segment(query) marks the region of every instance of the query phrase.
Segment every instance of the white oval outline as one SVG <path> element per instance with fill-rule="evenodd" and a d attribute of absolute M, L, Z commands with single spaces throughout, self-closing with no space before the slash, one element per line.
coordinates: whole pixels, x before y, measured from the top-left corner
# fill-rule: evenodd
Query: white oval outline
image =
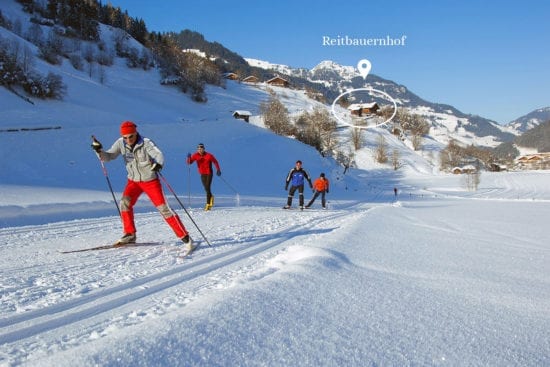
<path fill-rule="evenodd" d="M 395 117 L 397 110 L 397 104 L 395 100 L 391 96 L 385 92 L 372 88 L 356 88 L 358 89 L 353 89 L 345 92 L 339 95 L 333 102 L 331 107 L 331 111 L 333 115 L 337 120 L 346 125 L 350 127 L 365 129 L 369 128 L 369 126 L 360 126 L 352 125 L 347 122 L 343 120 L 338 117 L 334 108 L 337 100 L 338 100 L 345 95 L 357 91 L 366 91 L 370 92 L 375 91 L 387 97 L 393 103 L 394 107 L 394 111 L 392 115 L 388 119 L 381 123 L 370 127 L 376 127 L 387 124 L 389 122 Z"/>

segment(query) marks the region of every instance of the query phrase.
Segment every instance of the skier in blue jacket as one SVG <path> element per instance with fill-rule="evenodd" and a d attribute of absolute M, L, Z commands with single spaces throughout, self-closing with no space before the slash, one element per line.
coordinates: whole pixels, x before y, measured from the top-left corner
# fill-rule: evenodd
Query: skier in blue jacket
<path fill-rule="evenodd" d="M 295 167 L 290 170 L 286 178 L 285 191 L 288 190 L 287 204 L 282 208 L 287 209 L 291 207 L 294 194 L 297 189 L 299 193 L 299 203 L 300 209 L 304 209 L 304 197 L 303 192 L 306 179 L 310 188 L 314 188 L 313 187 L 310 177 L 306 171 L 302 167 L 302 163 L 299 159 L 295 165 Z M 291 185 L 289 190 L 289 184 Z"/>

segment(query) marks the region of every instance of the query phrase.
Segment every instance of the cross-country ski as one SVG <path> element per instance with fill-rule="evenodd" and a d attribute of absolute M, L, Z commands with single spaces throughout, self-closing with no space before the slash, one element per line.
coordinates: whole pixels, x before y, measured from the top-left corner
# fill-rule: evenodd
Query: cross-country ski
<path fill-rule="evenodd" d="M 157 246 L 162 245 L 162 243 L 158 242 L 149 242 L 133 243 L 123 244 L 116 242 L 116 243 L 104 245 L 101 245 L 93 247 L 89 247 L 67 250 L 60 250 L 59 252 L 64 254 L 82 252 L 102 250 L 115 249 L 119 249 L 133 247 Z"/>

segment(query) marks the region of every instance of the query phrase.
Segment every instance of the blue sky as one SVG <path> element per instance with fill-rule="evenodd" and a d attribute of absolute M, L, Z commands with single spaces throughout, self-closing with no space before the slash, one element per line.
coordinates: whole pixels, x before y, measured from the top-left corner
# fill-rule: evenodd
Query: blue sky
<path fill-rule="evenodd" d="M 510 1 L 480 0 L 373 1 L 369 0 L 340 2 L 321 0 L 288 0 L 268 1 L 236 0 L 231 2 L 219 0 L 192 1 L 182 0 L 166 0 L 155 2 L 148 0 L 109 0 L 112 4 L 128 11 L 130 16 L 144 19 L 150 31 L 179 31 L 189 29 L 199 32 L 208 40 L 218 42 L 242 56 L 297 67 L 312 68 L 323 60 L 332 60 L 343 65 L 356 65 L 360 59 L 369 59 L 372 65 L 371 73 L 401 84 L 428 101 L 450 104 L 466 113 L 476 114 L 504 124 L 538 108 L 550 106 L 550 21 L 550 2 L 543 0 Z M 379 38 L 406 39 L 403 46 L 327 46 L 322 43 L 324 37 Z"/>

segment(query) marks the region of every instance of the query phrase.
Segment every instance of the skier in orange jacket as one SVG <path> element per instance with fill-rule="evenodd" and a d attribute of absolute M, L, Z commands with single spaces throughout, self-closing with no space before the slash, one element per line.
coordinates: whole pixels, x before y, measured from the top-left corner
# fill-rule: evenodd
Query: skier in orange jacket
<path fill-rule="evenodd" d="M 305 208 L 309 208 L 320 194 L 321 196 L 323 210 L 324 209 L 328 208 L 326 206 L 325 194 L 329 193 L 329 180 L 325 178 L 325 174 L 321 173 L 319 178 L 316 179 L 313 184 L 314 191 L 314 195 L 313 196 L 309 202 L 305 207 Z"/>

